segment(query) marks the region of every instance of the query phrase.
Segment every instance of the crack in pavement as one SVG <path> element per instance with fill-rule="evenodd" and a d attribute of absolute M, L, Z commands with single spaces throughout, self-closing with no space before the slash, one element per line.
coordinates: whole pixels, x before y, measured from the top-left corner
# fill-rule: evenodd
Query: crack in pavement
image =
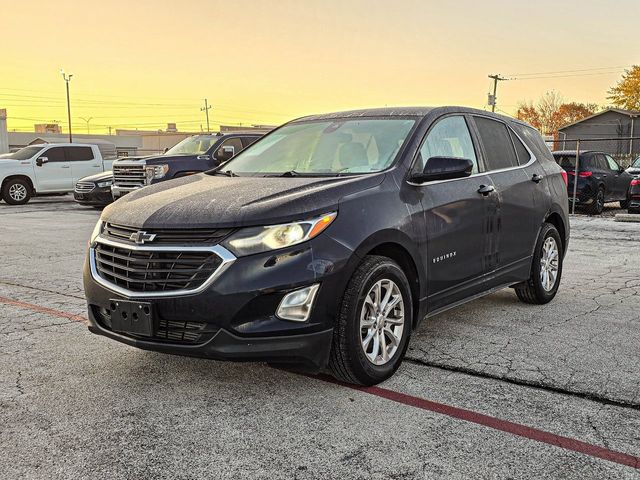
<path fill-rule="evenodd" d="M 0 285 L 3 285 L 17 287 L 49 293 L 56 294 L 61 296 L 85 300 L 85 297 L 57 291 L 53 290 L 47 289 L 26 285 L 21 284 L 0 279 Z"/>
<path fill-rule="evenodd" d="M 511 377 L 502 376 L 472 369 L 467 367 L 451 366 L 444 364 L 407 357 L 403 360 L 409 363 L 439 369 L 444 371 L 465 374 L 480 378 L 495 380 L 514 385 L 529 387 L 553 393 L 575 397 L 607 405 L 636 410 L 640 411 L 640 404 L 614 399 L 586 391 L 574 390 L 564 388 L 540 382 Z"/>

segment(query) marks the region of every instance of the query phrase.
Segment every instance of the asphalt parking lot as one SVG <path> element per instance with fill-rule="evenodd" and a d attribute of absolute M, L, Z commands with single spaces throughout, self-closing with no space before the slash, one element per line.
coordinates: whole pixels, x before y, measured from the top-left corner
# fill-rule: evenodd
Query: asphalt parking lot
<path fill-rule="evenodd" d="M 543 307 L 520 304 L 512 290 L 502 291 L 431 319 L 414 332 L 407 359 L 394 377 L 377 388 L 353 389 L 320 376 L 306 376 L 257 364 L 236 364 L 170 356 L 135 349 L 89 333 L 82 321 L 86 314 L 81 281 L 81 268 L 87 240 L 100 212 L 77 206 L 67 197 L 51 197 L 18 208 L 0 204 L 0 460 L 2 478 L 299 478 L 395 478 L 640 478 L 640 223 L 617 223 L 610 217 L 572 216 L 572 237 L 560 292 L 553 302 Z"/>

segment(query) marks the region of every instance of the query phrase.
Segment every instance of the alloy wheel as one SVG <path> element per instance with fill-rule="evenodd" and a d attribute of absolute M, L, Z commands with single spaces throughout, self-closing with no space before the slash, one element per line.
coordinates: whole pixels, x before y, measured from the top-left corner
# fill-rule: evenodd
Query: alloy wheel
<path fill-rule="evenodd" d="M 403 296 L 397 284 L 389 279 L 383 279 L 376 282 L 370 289 L 365 297 L 360 316 L 361 345 L 367 359 L 372 363 L 379 366 L 386 364 L 392 359 L 397 352 L 402 338 L 405 320 L 405 312 Z"/>
<path fill-rule="evenodd" d="M 548 292 L 552 291 L 556 283 L 559 269 L 559 251 L 557 243 L 553 237 L 547 237 L 544 242 L 540 262 L 540 278 L 543 289 Z"/>
<path fill-rule="evenodd" d="M 25 186 L 19 183 L 15 183 L 9 187 L 8 193 L 11 198 L 12 199 L 17 202 L 23 201 L 27 196 L 28 192 Z"/>

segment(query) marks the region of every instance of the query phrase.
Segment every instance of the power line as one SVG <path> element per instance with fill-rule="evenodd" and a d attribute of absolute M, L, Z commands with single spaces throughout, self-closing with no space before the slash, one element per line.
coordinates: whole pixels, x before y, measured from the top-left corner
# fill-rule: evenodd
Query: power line
<path fill-rule="evenodd" d="M 509 74 L 508 77 L 519 77 L 533 75 L 547 75 L 567 73 L 574 73 L 595 71 L 602 70 L 622 69 L 631 67 L 629 64 L 624 66 L 602 67 L 595 67 L 583 69 L 573 70 L 552 71 L 544 72 L 522 73 Z"/>

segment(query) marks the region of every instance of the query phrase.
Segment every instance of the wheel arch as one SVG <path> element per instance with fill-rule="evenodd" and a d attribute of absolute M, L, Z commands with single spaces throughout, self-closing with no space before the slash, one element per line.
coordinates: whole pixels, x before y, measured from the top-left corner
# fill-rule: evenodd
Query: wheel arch
<path fill-rule="evenodd" d="M 543 223 L 550 223 L 557 229 L 561 239 L 562 243 L 563 254 L 566 254 L 568 243 L 568 231 L 562 216 L 559 212 L 555 211 L 551 211 L 546 216 Z"/>
<path fill-rule="evenodd" d="M 378 255 L 387 257 L 395 261 L 402 268 L 406 275 L 411 289 L 413 313 L 412 327 L 415 327 L 424 314 L 421 310 L 421 299 L 425 297 L 426 283 L 426 276 L 418 250 L 407 236 L 399 230 L 386 230 L 377 233 L 365 240 L 355 251 L 355 256 L 358 260 L 358 264 L 366 255 Z"/>
<path fill-rule="evenodd" d="M 31 190 L 31 195 L 34 195 L 36 192 L 35 186 L 33 180 L 28 175 L 24 174 L 11 174 L 13 175 L 9 175 L 3 179 L 0 185 L 0 190 L 4 189 L 4 187 L 7 181 L 9 181 L 13 179 L 22 179 L 27 181 Z"/>

